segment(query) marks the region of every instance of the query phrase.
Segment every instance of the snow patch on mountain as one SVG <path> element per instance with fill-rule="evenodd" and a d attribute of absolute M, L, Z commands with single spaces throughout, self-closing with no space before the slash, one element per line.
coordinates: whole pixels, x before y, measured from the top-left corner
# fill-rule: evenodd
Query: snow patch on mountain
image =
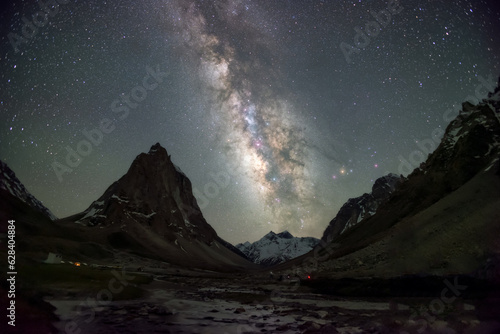
<path fill-rule="evenodd" d="M 117 199 L 120 203 L 127 203 L 130 201 L 121 198 L 114 194 L 110 197 L 113 199 Z M 94 205 L 103 205 L 104 203 L 104 201 L 96 202 L 98 201 L 94 202 Z"/>

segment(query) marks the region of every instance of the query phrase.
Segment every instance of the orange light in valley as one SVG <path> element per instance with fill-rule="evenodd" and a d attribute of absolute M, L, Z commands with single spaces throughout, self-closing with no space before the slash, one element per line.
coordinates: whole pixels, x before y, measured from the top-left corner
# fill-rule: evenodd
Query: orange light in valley
<path fill-rule="evenodd" d="M 82 265 L 78 262 L 75 262 L 74 265 L 78 267 Z"/>

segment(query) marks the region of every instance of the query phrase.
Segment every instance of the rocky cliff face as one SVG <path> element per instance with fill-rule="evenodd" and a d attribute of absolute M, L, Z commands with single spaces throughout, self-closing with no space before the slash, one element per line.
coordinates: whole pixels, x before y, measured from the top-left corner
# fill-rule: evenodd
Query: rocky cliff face
<path fill-rule="evenodd" d="M 239 250 L 246 255 L 248 259 L 255 263 L 267 266 L 279 264 L 302 255 L 313 249 L 318 243 L 320 240 L 312 237 L 295 237 L 287 231 L 277 234 L 271 231 L 259 240 L 253 243 L 246 242 L 235 245 Z"/>
<path fill-rule="evenodd" d="M 340 235 L 360 222 L 364 219 L 375 214 L 380 204 L 387 200 L 398 184 L 402 182 L 403 178 L 395 174 L 390 174 L 377 179 L 372 187 L 372 193 L 366 193 L 359 197 L 350 199 L 343 205 L 334 219 L 329 224 L 325 231 L 321 240 L 326 241 L 333 241 Z"/>
<path fill-rule="evenodd" d="M 117 225 L 125 231 L 130 224 L 139 224 L 148 228 L 169 241 L 173 241 L 178 237 L 189 239 L 195 239 L 209 244 L 214 241 L 217 235 L 213 228 L 206 222 L 192 192 L 191 182 L 181 170 L 173 164 L 166 150 L 158 144 L 154 144 L 148 153 L 142 153 L 134 161 L 126 174 L 107 189 L 103 195 L 81 214 L 76 223 L 92 226 L 102 226 Z"/>
<path fill-rule="evenodd" d="M 4 195 L 9 194 L 19 199 L 26 204 L 36 211 L 43 214 L 52 220 L 57 219 L 48 208 L 47 208 L 27 190 L 11 169 L 4 162 L 0 161 L 0 189 L 4 190 Z M 2 199 L 2 206 L 7 205 L 6 200 Z M 15 218 L 14 214 L 11 219 Z"/>

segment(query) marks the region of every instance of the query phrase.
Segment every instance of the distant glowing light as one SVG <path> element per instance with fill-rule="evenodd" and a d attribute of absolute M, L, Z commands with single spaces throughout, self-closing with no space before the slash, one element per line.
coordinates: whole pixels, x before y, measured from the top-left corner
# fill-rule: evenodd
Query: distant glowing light
<path fill-rule="evenodd" d="M 378 168 L 379 165 L 378 164 L 374 164 L 374 167 L 377 168 Z"/>

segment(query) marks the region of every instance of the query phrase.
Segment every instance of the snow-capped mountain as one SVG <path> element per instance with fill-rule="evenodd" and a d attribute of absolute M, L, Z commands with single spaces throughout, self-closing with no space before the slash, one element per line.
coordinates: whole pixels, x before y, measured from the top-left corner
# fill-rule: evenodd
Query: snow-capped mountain
<path fill-rule="evenodd" d="M 358 197 L 349 199 L 341 208 L 335 218 L 331 221 L 326 229 L 322 238 L 323 241 L 331 241 L 366 218 L 372 216 L 376 213 L 377 209 L 381 203 L 387 200 L 396 187 L 403 179 L 403 177 L 391 173 L 387 175 L 379 178 L 373 184 L 371 193 L 366 193 Z"/>
<path fill-rule="evenodd" d="M 253 243 L 245 242 L 235 246 L 252 261 L 255 263 L 268 266 L 278 264 L 302 255 L 310 251 L 319 243 L 319 239 L 311 237 L 295 237 L 287 231 L 276 234 L 271 231 L 259 240 Z"/>
<path fill-rule="evenodd" d="M 16 176 L 14 172 L 10 169 L 6 163 L 0 161 L 0 189 L 2 189 L 9 193 L 13 196 L 19 199 L 37 211 L 42 213 L 48 217 L 52 220 L 56 220 L 57 219 L 48 208 L 47 208 L 27 190 L 21 182 Z"/>

